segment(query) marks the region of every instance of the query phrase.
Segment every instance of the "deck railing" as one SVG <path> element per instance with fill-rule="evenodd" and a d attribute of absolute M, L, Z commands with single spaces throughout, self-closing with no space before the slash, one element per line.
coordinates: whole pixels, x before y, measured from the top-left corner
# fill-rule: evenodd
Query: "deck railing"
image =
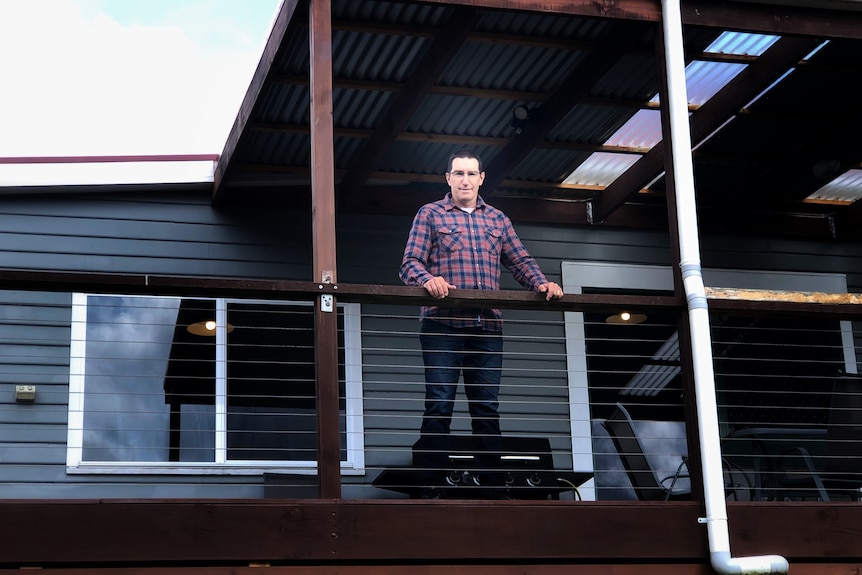
<path fill-rule="evenodd" d="M 16 296 L 6 296 L 7 326 L 17 325 L 31 356 L 9 355 L 3 359 L 17 399 L 2 404 L 9 439 L 4 445 L 6 497 L 117 497 L 245 497 L 330 498 L 333 486 L 344 499 L 404 498 L 418 495 L 423 482 L 412 462 L 424 401 L 424 371 L 418 339 L 417 306 L 431 302 L 420 289 L 393 286 L 78 274 L 42 274 L 8 271 L 2 274 Z M 500 395 L 500 414 L 506 446 L 501 455 L 512 497 L 568 501 L 699 498 L 698 467 L 687 465 L 698 449 L 693 441 L 685 332 L 684 301 L 671 295 L 579 294 L 548 303 L 538 294 L 516 291 L 458 293 L 445 302 L 450 307 L 504 307 L 504 372 Z M 859 313 L 853 302 L 797 302 L 732 299 L 716 292 L 710 302 L 713 345 L 727 495 L 730 500 L 841 499 L 857 497 L 860 404 L 856 370 Z M 450 498 L 486 497 L 469 441 L 472 425 L 461 389 L 453 413 L 452 469 L 440 470 Z M 320 341 L 332 341 L 337 361 L 319 363 Z M 39 305 L 37 293 L 77 294 Z M 321 333 L 320 315 L 330 313 L 336 318 L 329 333 Z M 328 417 L 321 417 L 320 393 L 332 393 Z M 62 378 L 64 349 L 68 349 L 68 388 Z M 329 466 L 318 462 L 319 452 L 331 457 Z M 620 310 L 634 314 L 633 320 L 620 321 Z"/>

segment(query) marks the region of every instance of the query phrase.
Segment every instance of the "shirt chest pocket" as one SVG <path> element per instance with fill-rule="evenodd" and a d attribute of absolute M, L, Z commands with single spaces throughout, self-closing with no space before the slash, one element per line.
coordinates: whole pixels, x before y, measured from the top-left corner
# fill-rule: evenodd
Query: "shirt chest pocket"
<path fill-rule="evenodd" d="M 501 252 L 503 232 L 497 228 L 486 228 L 482 238 L 482 247 L 487 253 L 498 254 Z"/>
<path fill-rule="evenodd" d="M 437 240 L 441 249 L 447 252 L 455 252 L 463 249 L 463 237 L 464 235 L 460 227 L 442 227 L 438 229 Z"/>

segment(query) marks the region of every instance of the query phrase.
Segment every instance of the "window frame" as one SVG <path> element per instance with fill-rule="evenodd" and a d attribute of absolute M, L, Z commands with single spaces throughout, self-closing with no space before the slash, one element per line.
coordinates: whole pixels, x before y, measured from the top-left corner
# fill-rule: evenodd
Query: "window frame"
<path fill-rule="evenodd" d="M 212 462 L 200 462 L 138 461 L 134 462 L 88 461 L 83 459 L 86 371 L 86 348 L 88 301 L 89 296 L 128 298 L 184 299 L 180 296 L 170 296 L 86 293 L 75 292 L 72 298 L 66 473 L 75 474 L 122 474 L 259 475 L 275 471 L 304 475 L 317 475 L 317 461 L 247 461 L 226 459 L 226 445 Z M 342 475 L 360 475 L 365 473 L 361 327 L 361 308 L 359 303 L 337 303 L 342 312 L 344 325 L 345 409 L 346 458 L 340 462 Z M 226 404 L 226 332 L 217 329 L 216 340 L 216 403 Z M 195 300 L 207 300 L 215 302 L 217 320 L 226 325 L 227 303 L 313 306 L 312 302 L 203 297 L 194 296 Z M 218 434 L 228 432 L 225 414 L 216 412 L 216 441 L 218 445 Z"/>

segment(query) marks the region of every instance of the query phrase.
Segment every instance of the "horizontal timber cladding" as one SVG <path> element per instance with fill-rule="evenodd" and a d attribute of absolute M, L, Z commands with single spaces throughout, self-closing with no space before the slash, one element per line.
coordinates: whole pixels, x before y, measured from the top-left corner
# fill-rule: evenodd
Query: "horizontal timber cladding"
<path fill-rule="evenodd" d="M 220 211 L 211 206 L 208 193 L 125 193 L 80 194 L 45 197 L 7 197 L 0 204 L 0 253 L 4 268 L 37 271 L 177 275 L 222 278 L 249 278 L 311 281 L 312 240 L 311 215 L 303 212 L 273 209 L 235 208 Z M 515 228 L 550 280 L 560 281 L 560 262 L 572 260 L 668 265 L 672 263 L 668 237 L 665 233 L 517 223 Z M 850 292 L 862 290 L 862 253 L 852 245 L 814 242 L 744 239 L 704 236 L 701 241 L 703 267 L 713 268 L 846 273 Z M 339 282 L 399 285 L 398 270 L 411 219 L 391 216 L 340 214 L 337 231 L 337 261 Z M 518 289 L 517 283 L 504 273 L 502 289 Z"/>
<path fill-rule="evenodd" d="M 443 502 L 354 502 L 281 500 L 252 503 L 230 502 L 65 501 L 61 502 L 26 501 L 0 503 L 0 518 L 6 533 L 0 555 L 0 566 L 136 565 L 141 566 L 184 562 L 214 565 L 221 563 L 313 564 L 318 563 L 422 563 L 442 565 L 454 563 L 602 563 L 610 561 L 656 563 L 700 563 L 708 557 L 706 528 L 697 521 L 702 511 L 697 503 L 662 504 L 586 503 L 563 505 L 517 501 L 490 504 Z M 860 561 L 862 545 L 856 535 L 860 512 L 857 504 L 758 505 L 737 503 L 729 505 L 731 546 L 734 556 L 781 554 L 791 561 L 810 562 L 812 557 L 828 558 L 831 562 Z"/>
<path fill-rule="evenodd" d="M 4 198 L 0 206 L 0 253 L 4 268 L 72 272 L 176 275 L 231 278 L 285 279 L 311 281 L 312 232 L 310 214 L 276 209 L 233 208 L 223 211 L 212 208 L 208 194 L 184 194 L 89 194 L 54 196 L 50 201 L 32 197 Z M 669 263 L 668 239 L 662 234 L 516 224 L 516 229 L 550 280 L 559 281 L 561 260 L 581 259 L 657 263 Z M 402 285 L 398 277 L 401 256 L 411 223 L 410 218 L 345 214 L 339 216 L 337 235 L 338 282 Z M 505 272 L 502 279 L 503 290 L 520 288 Z"/>
<path fill-rule="evenodd" d="M 103 273 L 139 273 L 223 277 L 292 278 L 310 279 L 311 234 L 306 215 L 262 211 L 221 213 L 210 207 L 208 194 L 137 194 L 88 194 L 53 197 L 49 202 L 42 198 L 6 198 L 0 205 L 0 254 L 6 268 Z"/>
<path fill-rule="evenodd" d="M 69 361 L 71 300 L 70 293 L 0 290 L 0 466 L 0 492 L 5 497 L 44 497 L 44 485 L 65 482 L 65 467 L 69 388 Z M 15 389 L 17 385 L 33 386 L 37 391 L 39 404 L 15 402 Z"/>

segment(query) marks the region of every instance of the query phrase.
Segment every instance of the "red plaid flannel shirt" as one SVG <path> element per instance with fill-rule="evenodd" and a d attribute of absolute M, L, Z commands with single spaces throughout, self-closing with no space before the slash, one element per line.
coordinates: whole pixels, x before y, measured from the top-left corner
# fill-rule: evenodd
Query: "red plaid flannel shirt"
<path fill-rule="evenodd" d="M 400 268 L 400 276 L 405 285 L 420 286 L 433 277 L 441 276 L 458 289 L 499 290 L 500 264 L 510 270 L 515 280 L 527 289 L 535 290 L 547 281 L 536 261 L 528 252 L 514 230 L 510 220 L 503 212 L 487 204 L 479 196 L 476 208 L 471 214 L 462 210 L 452 201 L 451 192 L 444 199 L 427 204 L 419 209 L 413 221 Z M 419 318 L 430 318 L 456 328 L 479 327 L 485 330 L 498 332 L 502 330 L 502 315 L 499 309 L 466 309 L 423 306 Z"/>

